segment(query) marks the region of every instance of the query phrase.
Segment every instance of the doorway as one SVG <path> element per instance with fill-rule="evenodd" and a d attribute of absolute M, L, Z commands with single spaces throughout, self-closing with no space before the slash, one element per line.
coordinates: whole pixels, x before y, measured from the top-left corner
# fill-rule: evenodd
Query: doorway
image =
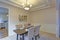
<path fill-rule="evenodd" d="M 8 36 L 8 9 L 6 8 L 0 7 L 0 38 L 3 38 Z"/>

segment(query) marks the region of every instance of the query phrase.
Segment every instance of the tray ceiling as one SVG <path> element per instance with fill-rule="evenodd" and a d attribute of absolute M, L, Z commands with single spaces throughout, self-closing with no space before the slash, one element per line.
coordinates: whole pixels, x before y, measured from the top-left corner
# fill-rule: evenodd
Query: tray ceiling
<path fill-rule="evenodd" d="M 30 11 L 33 11 L 43 9 L 55 6 L 56 0 L 28 0 L 29 3 L 33 5 L 31 9 L 30 7 Z M 6 1 L 12 5 L 13 3 L 15 7 L 15 4 L 17 6 L 21 8 L 22 8 L 22 5 L 20 4 L 25 3 L 25 0 L 4 0 L 5 1 Z M 3 1 L 3 0 L 2 0 L 2 1 Z"/>

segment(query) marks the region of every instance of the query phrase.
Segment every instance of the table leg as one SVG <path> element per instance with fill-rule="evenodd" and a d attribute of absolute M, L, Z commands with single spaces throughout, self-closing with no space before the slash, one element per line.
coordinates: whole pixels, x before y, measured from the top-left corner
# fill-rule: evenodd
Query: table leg
<path fill-rule="evenodd" d="M 34 38 L 31 39 L 34 40 Z"/>
<path fill-rule="evenodd" d="M 18 40 L 18 33 L 17 35 L 17 40 Z"/>
<path fill-rule="evenodd" d="M 20 40 L 22 40 L 21 35 L 20 36 Z"/>
<path fill-rule="evenodd" d="M 24 40 L 24 33 L 22 36 L 22 40 Z"/>

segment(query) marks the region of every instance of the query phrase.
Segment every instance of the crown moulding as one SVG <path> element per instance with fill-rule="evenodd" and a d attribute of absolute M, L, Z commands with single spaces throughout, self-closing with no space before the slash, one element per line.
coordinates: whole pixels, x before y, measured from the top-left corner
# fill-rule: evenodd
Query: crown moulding
<path fill-rule="evenodd" d="M 50 8 L 48 7 L 52 7 L 55 3 L 52 2 L 54 1 L 48 0 L 48 2 L 43 4 L 44 3 L 41 4 L 33 5 L 30 10 L 31 11 L 35 11 L 33 10 L 37 11 L 35 10 L 45 9 L 45 7 Z M 10 5 L 21 8 L 23 9 L 21 5 L 15 1 L 7 0 L 0 0 L 0 2 L 3 2 Z"/>

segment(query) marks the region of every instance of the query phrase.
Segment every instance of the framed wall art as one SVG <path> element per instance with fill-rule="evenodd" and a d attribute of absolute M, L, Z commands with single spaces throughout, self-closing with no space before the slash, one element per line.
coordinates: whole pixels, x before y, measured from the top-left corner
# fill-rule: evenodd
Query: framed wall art
<path fill-rule="evenodd" d="M 27 20 L 27 15 L 19 15 L 19 21 L 24 22 L 28 21 Z"/>

